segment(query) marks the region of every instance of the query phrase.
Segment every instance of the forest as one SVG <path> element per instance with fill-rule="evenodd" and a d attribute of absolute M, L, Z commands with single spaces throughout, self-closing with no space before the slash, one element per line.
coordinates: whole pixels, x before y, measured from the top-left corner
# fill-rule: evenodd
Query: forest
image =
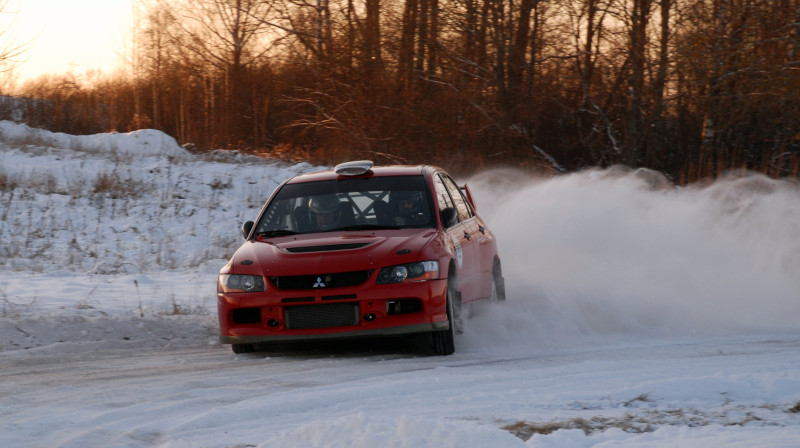
<path fill-rule="evenodd" d="M 136 0 L 124 67 L 113 74 L 67 72 L 29 80 L 7 93 L 18 100 L 0 104 L 0 119 L 23 118 L 28 125 L 76 135 L 152 128 L 164 131 L 190 150 L 230 149 L 271 157 L 328 164 L 350 159 L 371 159 L 379 163 L 434 163 L 463 175 L 489 167 L 513 166 L 544 173 L 566 173 L 586 168 L 619 165 L 661 171 L 677 184 L 696 182 L 733 171 L 750 170 L 776 177 L 797 177 L 800 172 L 800 0 Z"/>

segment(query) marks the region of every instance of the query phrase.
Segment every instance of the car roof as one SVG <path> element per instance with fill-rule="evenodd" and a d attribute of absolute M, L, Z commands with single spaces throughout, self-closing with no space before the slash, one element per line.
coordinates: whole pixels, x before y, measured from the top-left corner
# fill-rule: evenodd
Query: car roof
<path fill-rule="evenodd" d="M 368 173 L 354 176 L 348 176 L 340 175 L 331 170 L 302 174 L 294 177 L 287 181 L 288 184 L 342 179 L 349 178 L 377 177 L 400 176 L 409 176 L 422 175 L 426 169 L 436 169 L 435 167 L 424 165 L 390 165 L 388 166 L 374 166 Z"/>

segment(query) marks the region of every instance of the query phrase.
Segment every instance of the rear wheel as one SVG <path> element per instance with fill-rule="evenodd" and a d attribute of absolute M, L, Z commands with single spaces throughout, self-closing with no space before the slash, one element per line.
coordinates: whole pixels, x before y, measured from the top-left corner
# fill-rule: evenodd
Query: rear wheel
<path fill-rule="evenodd" d="M 498 291 L 496 281 L 494 277 L 492 277 L 490 288 L 489 298 L 489 302 L 494 303 L 499 301 L 498 295 Z"/>
<path fill-rule="evenodd" d="M 445 330 L 436 331 L 431 333 L 431 341 L 434 354 L 444 356 L 454 353 L 455 349 L 454 337 L 456 332 L 456 325 L 457 317 L 455 311 L 454 302 L 458 296 L 455 287 L 455 279 L 451 278 L 448 282 L 446 296 L 446 306 L 449 328 Z"/>
<path fill-rule="evenodd" d="M 489 302 L 496 302 L 505 301 L 505 285 L 499 260 L 495 259 L 495 261 L 493 265 L 491 286 L 489 298 Z"/>
<path fill-rule="evenodd" d="M 235 354 L 239 354 L 250 353 L 255 351 L 255 344 L 241 343 L 239 344 L 232 344 L 231 346 L 232 350 Z"/>

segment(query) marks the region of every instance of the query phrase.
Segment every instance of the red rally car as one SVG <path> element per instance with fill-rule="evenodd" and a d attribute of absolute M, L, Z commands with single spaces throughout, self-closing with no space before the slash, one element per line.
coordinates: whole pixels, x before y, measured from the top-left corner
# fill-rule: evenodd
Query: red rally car
<path fill-rule="evenodd" d="M 382 336 L 427 333 L 431 351 L 439 355 L 449 355 L 455 351 L 454 336 L 461 328 L 459 316 L 462 305 L 479 299 L 504 300 L 504 281 L 495 237 L 477 214 L 475 204 L 467 186 L 459 187 L 444 170 L 431 166 L 397 166 L 373 167 L 372 161 L 355 161 L 337 165 L 334 170 L 296 176 L 282 183 L 270 196 L 255 222 L 247 221 L 241 228 L 246 241 L 221 270 L 218 279 L 218 310 L 221 343 L 231 344 L 234 353 L 254 352 L 257 344 L 304 340 Z"/>

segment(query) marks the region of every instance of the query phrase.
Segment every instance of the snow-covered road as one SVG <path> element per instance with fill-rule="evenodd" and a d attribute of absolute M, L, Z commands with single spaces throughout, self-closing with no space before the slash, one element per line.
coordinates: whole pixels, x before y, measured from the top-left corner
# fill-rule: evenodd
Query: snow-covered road
<path fill-rule="evenodd" d="M 613 441 L 614 446 L 700 446 L 707 442 L 728 446 L 796 446 L 800 436 L 800 339 L 794 337 L 750 338 L 689 341 L 661 340 L 542 349 L 535 346 L 490 350 L 467 348 L 452 357 L 421 357 L 390 341 L 346 346 L 291 346 L 240 357 L 217 345 L 195 347 L 88 349 L 55 354 L 50 350 L 4 353 L 0 375 L 0 445 L 10 447 L 168 446 L 172 447 L 321 446 L 474 447 L 497 446 L 526 446 L 588 446 Z"/>

